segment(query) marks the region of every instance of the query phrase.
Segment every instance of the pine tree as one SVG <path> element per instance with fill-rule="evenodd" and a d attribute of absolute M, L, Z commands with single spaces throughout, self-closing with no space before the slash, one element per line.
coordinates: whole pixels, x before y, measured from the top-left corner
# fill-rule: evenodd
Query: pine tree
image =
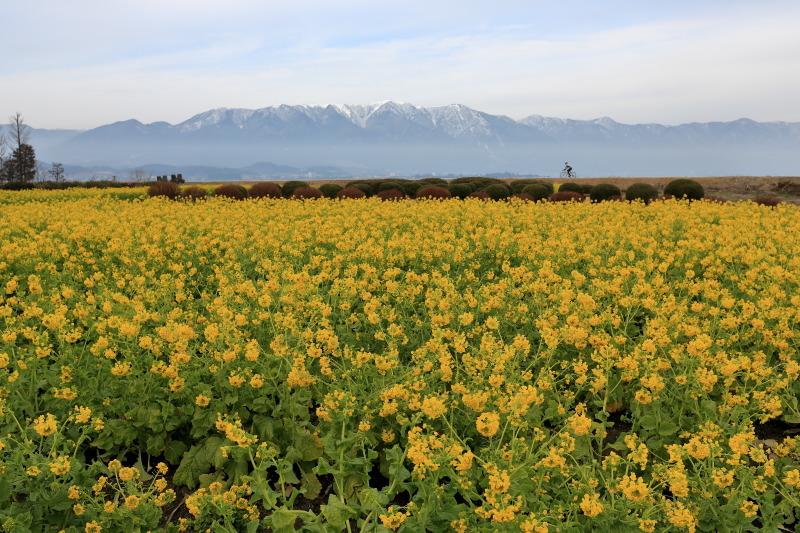
<path fill-rule="evenodd" d="M 4 162 L 2 169 L 0 173 L 5 181 L 24 182 L 33 182 L 36 176 L 36 159 L 35 152 L 32 146 L 23 142 L 18 148 L 14 150 L 11 157 Z"/>
<path fill-rule="evenodd" d="M 33 148 L 28 142 L 30 135 L 30 127 L 25 124 L 21 113 L 17 112 L 9 118 L 9 129 L 8 140 L 2 144 L 10 144 L 14 149 L 10 158 L 0 161 L 0 181 L 33 182 L 37 174 L 35 153 Z"/>

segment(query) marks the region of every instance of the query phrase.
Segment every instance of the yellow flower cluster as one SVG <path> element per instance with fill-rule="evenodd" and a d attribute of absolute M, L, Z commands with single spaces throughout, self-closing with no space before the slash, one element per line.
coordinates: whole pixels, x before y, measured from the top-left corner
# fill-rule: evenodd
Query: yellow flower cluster
<path fill-rule="evenodd" d="M 142 484 L 143 471 L 112 460 L 109 477 L 71 489 L 79 455 L 58 447 L 67 441 L 116 453 L 176 454 L 226 439 L 225 452 L 200 464 L 204 481 L 239 476 L 195 491 L 185 502 L 195 520 L 202 521 L 216 506 L 263 519 L 247 482 L 249 453 L 263 444 L 295 464 L 281 470 L 282 486 L 257 489 L 289 503 L 316 490 L 314 468 L 336 473 L 330 487 L 345 509 L 388 529 L 422 529 L 433 504 L 454 508 L 447 520 L 456 531 L 582 529 L 623 520 L 646 532 L 675 527 L 693 531 L 724 505 L 737 520 L 756 520 L 769 496 L 800 505 L 800 448 L 793 437 L 770 443 L 757 430 L 764 422 L 799 421 L 800 218 L 796 207 L 700 202 L 530 204 L 525 202 L 229 201 L 214 198 L 204 202 L 122 201 L 109 194 L 66 192 L 49 201 L 27 190 L 16 196 L 0 191 L 0 410 L 11 429 L 0 445 L 0 467 L 29 483 L 65 483 L 81 517 L 95 512 L 85 498 L 100 498 L 110 485 Z M 109 513 L 144 513 L 148 505 L 165 506 L 168 490 L 125 494 L 102 505 Z M 54 451 L 52 455 L 12 452 L 27 441 Z M 383 490 L 363 479 L 378 472 L 390 479 Z M 407 494 L 419 501 L 391 508 Z"/>
<path fill-rule="evenodd" d="M 260 515 L 259 509 L 255 506 L 250 504 L 247 498 L 254 491 L 247 485 L 233 485 L 226 488 L 221 482 L 215 482 L 210 484 L 208 488 L 201 488 L 186 499 L 186 507 L 195 519 L 202 517 L 205 506 L 225 509 L 229 512 L 235 510 L 241 511 L 251 520 L 257 519 Z"/>

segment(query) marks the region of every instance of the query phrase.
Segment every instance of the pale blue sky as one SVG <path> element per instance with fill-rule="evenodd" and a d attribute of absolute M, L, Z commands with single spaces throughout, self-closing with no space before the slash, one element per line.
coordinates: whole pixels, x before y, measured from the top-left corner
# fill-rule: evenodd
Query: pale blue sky
<path fill-rule="evenodd" d="M 746 117 L 761 121 L 800 121 L 800 3 L 795 0 L 683 0 L 421 1 L 304 0 L 273 2 L 250 0 L 76 0 L 56 3 L 52 0 L 0 1 L 0 17 L 5 22 L 0 37 L 0 120 L 19 110 L 31 126 L 45 128 L 89 128 L 120 120 L 180 122 L 195 114 L 217 107 L 257 108 L 281 104 L 362 104 L 393 99 L 427 107 L 459 103 L 483 111 L 519 119 L 534 114 L 584 120 L 607 116 L 623 123 L 725 121 Z"/>

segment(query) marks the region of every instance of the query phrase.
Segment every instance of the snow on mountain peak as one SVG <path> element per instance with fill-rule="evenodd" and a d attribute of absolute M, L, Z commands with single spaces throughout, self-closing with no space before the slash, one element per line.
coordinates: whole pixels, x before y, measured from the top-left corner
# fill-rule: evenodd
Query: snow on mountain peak
<path fill-rule="evenodd" d="M 234 123 L 237 127 L 242 128 L 245 124 L 255 112 L 255 110 L 238 108 L 234 109 L 221 107 L 198 114 L 179 125 L 180 129 L 185 132 L 196 131 L 205 127 L 216 126 L 228 120 Z"/>

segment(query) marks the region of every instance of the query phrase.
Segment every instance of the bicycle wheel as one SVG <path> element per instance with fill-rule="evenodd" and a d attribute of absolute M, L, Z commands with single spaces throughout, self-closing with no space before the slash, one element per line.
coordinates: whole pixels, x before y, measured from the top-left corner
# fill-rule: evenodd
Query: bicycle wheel
<path fill-rule="evenodd" d="M 561 171 L 560 175 L 560 179 L 566 179 L 570 177 L 567 171 Z"/>

